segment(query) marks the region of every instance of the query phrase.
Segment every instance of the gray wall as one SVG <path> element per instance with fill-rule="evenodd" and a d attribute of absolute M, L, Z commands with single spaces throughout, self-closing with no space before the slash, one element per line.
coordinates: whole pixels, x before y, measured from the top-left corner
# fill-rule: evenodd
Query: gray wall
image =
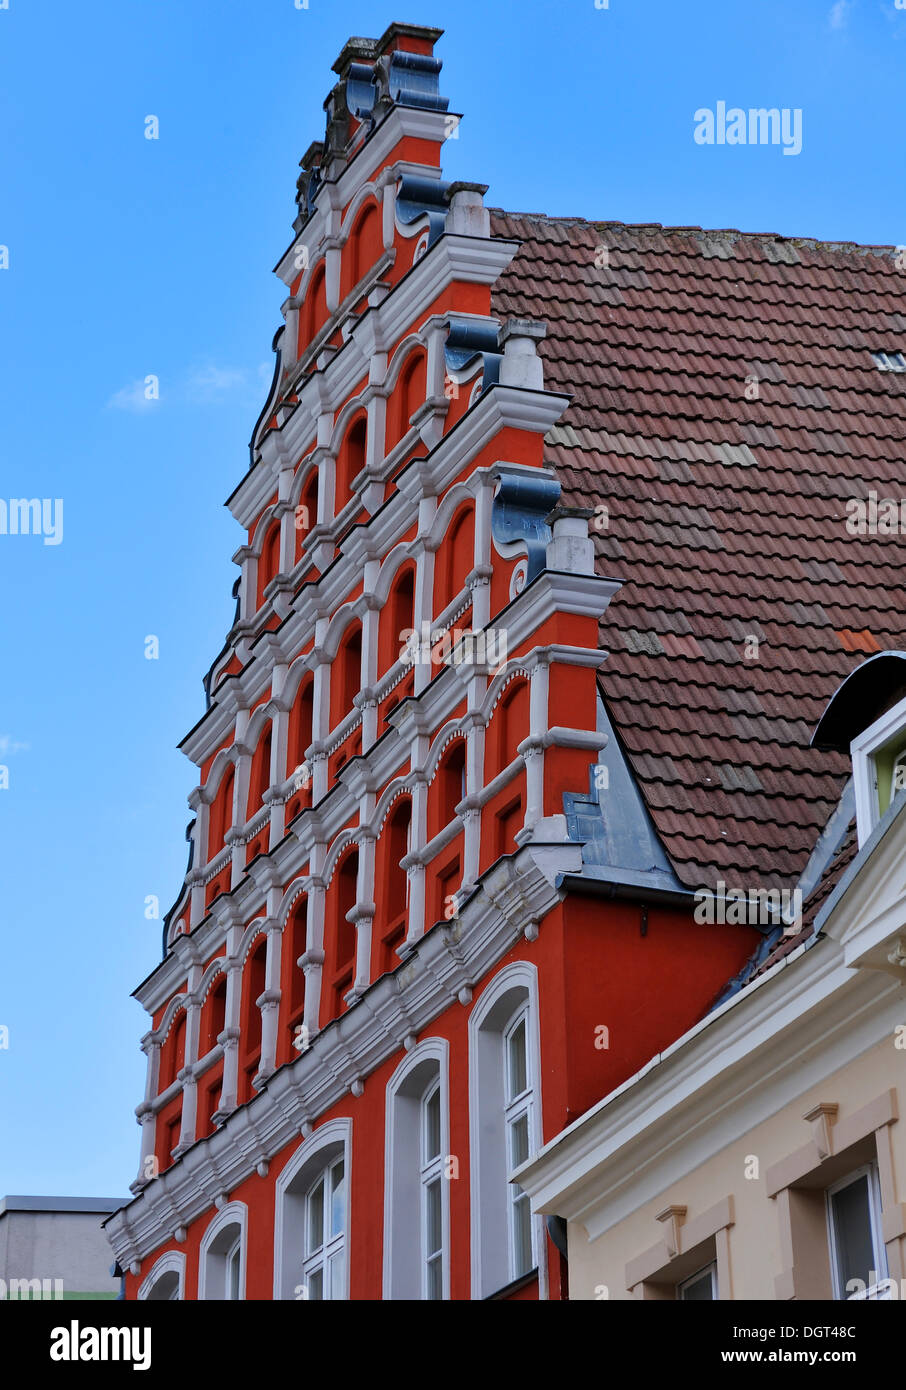
<path fill-rule="evenodd" d="M 108 1274 L 113 1261 L 112 1251 L 101 1226 L 108 1212 L 35 1211 L 6 1210 L 0 1217 L 0 1278 L 6 1281 L 19 1278 L 62 1279 L 64 1296 L 80 1293 L 118 1295 L 120 1284 Z"/>

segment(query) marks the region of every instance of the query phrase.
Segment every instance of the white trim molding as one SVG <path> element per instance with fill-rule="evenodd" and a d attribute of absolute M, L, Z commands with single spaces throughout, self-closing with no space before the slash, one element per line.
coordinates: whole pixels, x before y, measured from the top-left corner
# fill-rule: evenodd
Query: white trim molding
<path fill-rule="evenodd" d="M 224 1299 L 224 1293 L 211 1291 L 213 1269 L 209 1267 L 215 1259 L 223 1261 L 224 1269 L 217 1271 L 222 1279 L 226 1279 L 226 1256 L 229 1252 L 213 1249 L 219 1238 L 231 1229 L 238 1228 L 240 1244 L 239 1287 L 238 1299 L 244 1300 L 246 1295 L 247 1242 L 248 1210 L 246 1204 L 239 1201 L 232 1201 L 223 1206 L 209 1224 L 201 1242 L 199 1254 L 198 1300 Z"/>
<path fill-rule="evenodd" d="M 506 1154 L 506 1130 L 504 1122 L 504 1031 L 520 1007 L 527 1005 L 527 1057 L 533 1088 L 529 1130 L 531 1153 L 540 1150 L 543 1136 L 538 984 L 537 967 L 524 960 L 507 965 L 489 981 L 472 1009 L 469 1020 L 469 1101 L 471 1272 L 472 1298 L 478 1300 L 491 1296 L 511 1282 L 505 1182 L 509 1167 Z M 549 1296 L 544 1222 L 533 1216 L 533 1254 L 538 1273 L 540 1299 Z"/>
<path fill-rule="evenodd" d="M 186 1256 L 185 1252 L 169 1251 L 160 1257 L 154 1264 L 139 1288 L 136 1296 L 138 1301 L 149 1301 L 154 1299 L 154 1288 L 170 1275 L 175 1275 L 177 1279 L 176 1301 L 185 1300 Z M 166 1300 L 173 1300 L 173 1294 L 166 1294 Z"/>
<path fill-rule="evenodd" d="M 308 1190 L 318 1171 L 342 1155 L 344 1160 L 345 1188 L 344 1236 L 345 1242 L 345 1298 L 349 1299 L 350 1207 L 352 1140 L 352 1119 L 338 1118 L 327 1122 L 303 1142 L 281 1172 L 275 1186 L 274 1267 L 273 1300 L 304 1299 L 302 1272 L 304 1245 L 305 1206 Z"/>
<path fill-rule="evenodd" d="M 386 1122 L 385 1135 L 383 1300 L 418 1300 L 423 1298 L 420 1256 L 423 1218 L 419 1174 L 421 1099 L 432 1075 L 440 1081 L 440 1142 L 445 1164 L 450 1157 L 449 1041 L 434 1036 L 417 1045 L 399 1064 L 386 1086 Z M 442 1177 L 442 1299 L 450 1298 L 450 1177 Z"/>

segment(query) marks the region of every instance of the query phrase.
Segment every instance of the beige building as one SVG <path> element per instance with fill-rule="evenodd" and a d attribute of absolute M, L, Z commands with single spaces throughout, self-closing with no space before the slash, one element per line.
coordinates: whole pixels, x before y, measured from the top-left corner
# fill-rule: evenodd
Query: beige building
<path fill-rule="evenodd" d="M 906 1297 L 906 1122 L 906 968 L 906 797 L 899 767 L 906 741 L 906 707 L 900 675 L 906 658 L 887 653 L 859 667 L 833 699 L 814 738 L 817 745 L 851 751 L 855 826 L 813 895 L 801 929 L 742 987 L 673 1045 L 558 1136 L 515 1174 L 537 1211 L 566 1220 L 571 1299 L 813 1300 Z"/>

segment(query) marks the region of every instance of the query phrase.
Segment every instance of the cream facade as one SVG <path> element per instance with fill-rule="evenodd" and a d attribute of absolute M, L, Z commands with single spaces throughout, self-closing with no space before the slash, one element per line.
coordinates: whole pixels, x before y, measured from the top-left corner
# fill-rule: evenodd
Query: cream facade
<path fill-rule="evenodd" d="M 906 970 L 906 808 L 898 795 L 823 906 L 810 939 L 737 994 L 549 1144 L 515 1175 L 537 1211 L 567 1222 L 570 1298 L 579 1299 L 819 1300 L 906 1297 L 906 1122 Z"/>

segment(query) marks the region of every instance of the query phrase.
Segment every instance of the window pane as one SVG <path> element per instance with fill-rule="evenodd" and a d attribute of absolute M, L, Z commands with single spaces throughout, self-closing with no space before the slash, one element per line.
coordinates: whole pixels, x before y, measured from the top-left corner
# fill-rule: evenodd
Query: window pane
<path fill-rule="evenodd" d="M 508 1089 L 507 1100 L 511 1101 L 526 1090 L 527 1081 L 526 1058 L 526 1036 L 525 1021 L 523 1018 L 509 1036 L 508 1043 Z"/>
<path fill-rule="evenodd" d="M 342 1234 L 344 1227 L 345 1201 L 345 1188 L 344 1165 L 342 1160 L 331 1170 L 331 1225 L 330 1230 L 331 1236 Z"/>
<path fill-rule="evenodd" d="M 323 1243 L 324 1233 L 324 1183 L 322 1179 L 313 1190 L 309 1198 L 308 1250 L 309 1254 L 320 1248 Z"/>
<path fill-rule="evenodd" d="M 240 1251 L 238 1246 L 228 1258 L 226 1298 L 230 1300 L 239 1300 Z"/>
<path fill-rule="evenodd" d="M 528 1115 L 523 1114 L 510 1125 L 510 1166 L 514 1169 L 527 1160 L 529 1156 Z"/>
<path fill-rule="evenodd" d="M 320 1268 L 311 1272 L 308 1278 L 308 1296 L 309 1300 L 319 1301 L 323 1299 L 323 1270 Z"/>
<path fill-rule="evenodd" d="M 531 1216 L 529 1199 L 521 1189 L 516 1189 L 518 1194 L 513 1207 L 514 1233 L 514 1278 L 529 1271 L 533 1266 L 531 1239 Z"/>
<path fill-rule="evenodd" d="M 713 1289 L 712 1270 L 709 1268 L 683 1285 L 680 1290 L 680 1297 L 682 1301 L 713 1301 L 714 1295 Z"/>
<path fill-rule="evenodd" d="M 342 1300 L 345 1295 L 345 1257 L 342 1250 L 331 1257 L 329 1263 L 330 1296 L 331 1300 Z"/>
<path fill-rule="evenodd" d="M 425 1147 L 424 1158 L 427 1162 L 438 1156 L 441 1148 L 440 1126 L 440 1089 L 438 1086 L 428 1098 L 424 1106 L 425 1136 Z"/>
<path fill-rule="evenodd" d="M 845 1296 L 846 1284 L 852 1279 L 860 1279 L 867 1285 L 877 1281 L 871 1230 L 869 1181 L 866 1175 L 832 1195 L 837 1268 L 841 1296 Z"/>
<path fill-rule="evenodd" d="M 440 1254 L 427 1263 L 427 1284 L 426 1295 L 428 1300 L 441 1300 L 443 1296 L 442 1285 L 442 1266 Z"/>
<path fill-rule="evenodd" d="M 436 1179 L 426 1187 L 426 1252 L 429 1256 L 434 1254 L 440 1250 L 442 1242 L 441 1233 L 441 1179 Z"/>

